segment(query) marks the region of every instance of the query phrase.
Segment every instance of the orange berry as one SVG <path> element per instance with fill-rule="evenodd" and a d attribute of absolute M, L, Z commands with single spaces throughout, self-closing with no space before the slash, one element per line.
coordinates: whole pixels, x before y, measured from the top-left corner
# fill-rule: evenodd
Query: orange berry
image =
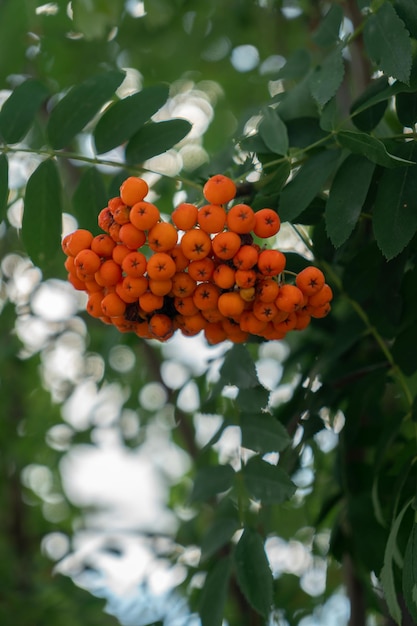
<path fill-rule="evenodd" d="M 115 293 L 109 293 L 102 299 L 101 303 L 102 311 L 106 316 L 111 317 L 120 316 L 124 314 L 126 307 L 126 303 Z"/>
<path fill-rule="evenodd" d="M 182 333 L 186 336 L 195 336 L 206 327 L 208 323 L 207 321 L 200 312 L 193 315 L 185 316 L 180 315 L 177 319 L 178 325 Z"/>
<path fill-rule="evenodd" d="M 116 243 L 120 243 L 120 233 L 121 225 L 113 221 L 109 227 L 108 232 L 111 237 Z"/>
<path fill-rule="evenodd" d="M 182 297 L 183 296 L 178 296 L 174 298 L 174 307 L 181 315 L 185 316 L 189 316 L 194 315 L 200 311 L 195 304 L 192 296 L 188 296 Z"/>
<path fill-rule="evenodd" d="M 172 288 L 172 279 L 155 279 L 149 278 L 149 290 L 154 294 L 159 296 L 163 296 L 167 295 L 171 292 Z"/>
<path fill-rule="evenodd" d="M 282 321 L 278 321 L 278 319 L 274 319 L 274 328 L 278 331 L 286 333 L 295 328 L 297 321 L 297 316 L 295 312 L 290 312 Z"/>
<path fill-rule="evenodd" d="M 213 251 L 218 258 L 224 260 L 228 260 L 232 259 L 239 249 L 241 245 L 241 240 L 238 234 L 233 232 L 226 231 L 219 233 L 213 238 L 212 243 Z"/>
<path fill-rule="evenodd" d="M 263 238 L 267 238 L 277 234 L 280 228 L 280 219 L 277 213 L 271 209 L 265 208 L 255 212 L 255 223 L 253 227 L 253 231 L 258 237 Z"/>
<path fill-rule="evenodd" d="M 185 257 L 190 260 L 200 260 L 208 256 L 211 251 L 211 247 L 212 243 L 209 235 L 203 230 L 195 228 L 186 232 L 181 239 L 180 244 Z"/>
<path fill-rule="evenodd" d="M 85 281 L 78 277 L 76 273 L 72 272 L 69 272 L 67 278 L 68 280 L 76 290 L 80 291 L 84 291 L 85 289 Z"/>
<path fill-rule="evenodd" d="M 241 234 L 251 233 L 255 225 L 255 213 L 249 205 L 243 204 L 237 204 L 230 208 L 227 214 L 227 228 L 231 231 Z"/>
<path fill-rule="evenodd" d="M 127 255 L 131 253 L 131 251 L 129 248 L 122 244 L 118 244 L 113 248 L 112 255 L 113 260 L 120 265 L 122 265 L 123 260 Z"/>
<path fill-rule="evenodd" d="M 154 204 L 144 201 L 140 201 L 133 205 L 130 212 L 130 220 L 133 225 L 140 230 L 150 230 L 160 220 L 160 213 L 158 208 Z"/>
<path fill-rule="evenodd" d="M 121 225 L 128 223 L 130 220 L 129 215 L 130 217 L 130 209 L 127 205 L 122 204 L 116 208 L 113 212 L 113 218 L 115 222 Z"/>
<path fill-rule="evenodd" d="M 256 247 L 252 245 L 242 245 L 239 249 L 233 258 L 233 263 L 236 268 L 241 270 L 245 270 L 253 268 L 256 264 L 258 260 L 258 255 L 259 253 Z"/>
<path fill-rule="evenodd" d="M 122 284 L 123 288 L 134 300 L 137 299 L 147 291 L 148 287 L 148 280 L 145 276 L 141 276 L 135 277 L 127 275 L 123 280 Z"/>
<path fill-rule="evenodd" d="M 96 292 L 90 294 L 87 301 L 86 307 L 86 311 L 93 317 L 99 318 L 103 316 L 102 306 L 101 305 L 103 297 L 102 291 Z"/>
<path fill-rule="evenodd" d="M 198 208 L 194 204 L 188 203 L 182 203 L 178 205 L 172 213 L 171 216 L 172 221 L 176 227 L 180 230 L 186 231 L 191 229 L 197 224 L 198 214 Z"/>
<path fill-rule="evenodd" d="M 104 231 L 108 233 L 111 225 L 112 225 L 114 221 L 112 212 L 110 208 L 109 207 L 105 207 L 105 208 L 101 210 L 98 216 L 98 224 L 100 228 Z"/>
<path fill-rule="evenodd" d="M 252 310 L 246 310 L 241 314 L 240 321 L 240 326 L 242 330 L 251 334 L 256 335 L 260 335 L 265 328 L 266 328 L 267 322 L 259 319 L 255 316 Z"/>
<path fill-rule="evenodd" d="M 112 259 L 106 259 L 102 264 L 99 269 L 95 274 L 95 279 L 98 284 L 102 286 L 109 286 L 116 285 L 122 278 L 122 271 L 120 266 Z"/>
<path fill-rule="evenodd" d="M 297 274 L 296 279 L 296 284 L 306 296 L 311 296 L 319 292 L 325 283 L 325 278 L 323 272 L 317 268 L 313 266 L 308 266 Z"/>
<path fill-rule="evenodd" d="M 274 302 L 266 303 L 259 300 L 255 300 L 253 304 L 253 313 L 258 320 L 266 322 L 273 321 L 278 313 L 278 309 Z"/>
<path fill-rule="evenodd" d="M 216 267 L 213 273 L 212 279 L 214 283 L 222 289 L 228 289 L 232 288 L 235 284 L 235 270 L 227 264 L 222 263 Z"/>
<path fill-rule="evenodd" d="M 254 287 L 244 287 L 239 290 L 240 295 L 245 302 L 251 302 L 255 299 L 256 295 L 256 292 Z"/>
<path fill-rule="evenodd" d="M 201 229 L 209 233 L 217 233 L 223 230 L 226 220 L 226 212 L 222 206 L 214 204 L 209 204 L 202 207 L 198 210 L 198 223 Z"/>
<path fill-rule="evenodd" d="M 217 306 L 222 315 L 226 317 L 237 318 L 241 315 L 245 307 L 245 301 L 240 297 L 239 292 L 226 292 L 220 295 L 218 299 Z"/>
<path fill-rule="evenodd" d="M 161 222 L 154 225 L 148 233 L 148 244 L 151 249 L 157 252 L 165 252 L 173 249 L 177 243 L 178 237 L 178 232 L 172 224 L 165 222 Z"/>
<path fill-rule="evenodd" d="M 137 278 L 138 277 L 143 276 L 147 268 L 147 260 L 144 254 L 138 251 L 132 251 L 127 254 L 124 258 L 121 265 L 124 272 L 129 276 Z"/>
<path fill-rule="evenodd" d="M 203 188 L 203 195 L 209 203 L 216 204 L 223 204 L 228 202 L 234 198 L 236 194 L 236 185 L 230 178 L 221 174 L 217 174 L 207 180 Z"/>
<path fill-rule="evenodd" d="M 237 286 L 241 288 L 250 288 L 254 286 L 257 278 L 257 274 L 253 269 L 243 270 L 240 269 L 235 271 L 235 281 Z"/>
<path fill-rule="evenodd" d="M 166 315 L 161 313 L 152 315 L 149 321 L 149 330 L 152 336 L 157 339 L 164 341 L 173 335 L 174 330 L 172 320 Z"/>
<path fill-rule="evenodd" d="M 201 311 L 202 314 L 205 319 L 210 323 L 214 323 L 223 321 L 225 319 L 224 315 L 222 315 L 218 309 L 219 308 L 213 308 L 211 309 L 205 309 Z"/>
<path fill-rule="evenodd" d="M 148 185 L 145 180 L 138 177 L 131 176 L 124 181 L 120 187 L 120 196 L 122 200 L 126 205 L 131 206 L 143 200 L 147 194 L 149 190 Z"/>
<path fill-rule="evenodd" d="M 82 249 L 76 256 L 74 260 L 74 264 L 76 269 L 87 275 L 94 275 L 99 268 L 101 264 L 100 257 L 96 253 L 89 249 Z"/>
<path fill-rule="evenodd" d="M 196 281 L 208 281 L 212 278 L 215 267 L 214 261 L 208 256 L 200 260 L 195 260 L 190 262 L 188 268 L 188 274 Z"/>
<path fill-rule="evenodd" d="M 271 302 L 275 301 L 279 291 L 279 286 L 278 282 L 271 277 L 265 277 L 257 283 L 257 298 L 263 302 Z"/>
<path fill-rule="evenodd" d="M 311 317 L 319 319 L 324 317 L 327 316 L 331 309 L 330 303 L 328 302 L 327 302 L 322 305 L 316 307 L 310 306 L 308 308 L 308 313 L 309 313 Z"/>
<path fill-rule="evenodd" d="M 204 335 L 207 342 L 211 345 L 215 345 L 221 343 L 227 339 L 227 334 L 220 322 L 211 322 L 213 323 L 208 323 L 204 329 Z"/>
<path fill-rule="evenodd" d="M 103 286 L 98 283 L 95 279 L 93 279 L 85 281 L 85 289 L 87 293 L 91 293 L 101 291 L 103 291 Z"/>
<path fill-rule="evenodd" d="M 146 241 L 146 237 L 145 233 L 137 228 L 131 223 L 127 223 L 120 226 L 119 237 L 120 241 L 130 249 L 135 250 L 143 246 Z"/>
<path fill-rule="evenodd" d="M 147 273 L 150 278 L 158 280 L 164 280 L 169 279 L 175 274 L 176 270 L 176 266 L 174 261 L 171 256 L 163 252 L 157 252 L 150 257 L 147 264 Z"/>
<path fill-rule="evenodd" d="M 333 297 L 333 293 L 329 285 L 326 282 L 319 291 L 313 295 L 308 298 L 308 306 L 317 307 L 321 306 L 331 301 Z"/>
<path fill-rule="evenodd" d="M 112 238 L 107 234 L 102 233 L 94 237 L 91 243 L 91 249 L 99 256 L 103 258 L 111 258 L 113 250 L 116 244 Z"/>
<path fill-rule="evenodd" d="M 311 319 L 311 317 L 308 313 L 303 311 L 304 310 L 298 310 L 300 311 L 296 311 L 296 323 L 294 327 L 295 330 L 302 330 L 306 328 L 310 323 Z"/>
<path fill-rule="evenodd" d="M 157 310 L 162 309 L 164 301 L 164 297 L 153 293 L 151 291 L 147 291 L 139 297 L 139 305 L 142 310 L 146 313 L 150 313 Z"/>
<path fill-rule="evenodd" d="M 90 248 L 91 243 L 93 239 L 93 236 L 91 232 L 85 229 L 79 229 L 66 236 L 62 241 L 62 249 L 66 255 L 70 255 L 74 257 L 82 250 Z"/>
<path fill-rule="evenodd" d="M 175 297 L 186 297 L 192 295 L 196 287 L 196 281 L 186 272 L 176 272 L 172 278 L 172 295 Z"/>
<path fill-rule="evenodd" d="M 285 268 L 286 262 L 286 258 L 284 254 L 277 250 L 273 250 L 268 249 L 261 251 L 258 257 L 258 263 L 257 263 L 259 271 L 265 276 L 277 276 L 282 273 Z"/>
<path fill-rule="evenodd" d="M 115 288 L 115 293 L 127 304 L 131 304 L 138 301 L 138 296 L 136 296 L 129 290 L 125 288 L 124 283 L 125 279 L 123 279 L 123 281 L 118 283 Z M 146 286 L 145 291 L 147 287 L 147 283 Z M 134 280 L 138 280 L 136 279 L 131 279 Z"/>
<path fill-rule="evenodd" d="M 217 286 L 210 282 L 199 283 L 195 289 L 192 297 L 195 304 L 200 311 L 215 308 L 220 294 L 220 290 Z"/>
<path fill-rule="evenodd" d="M 186 258 L 179 243 L 177 243 L 173 249 L 169 251 L 170 256 L 173 258 L 176 265 L 176 269 L 178 272 L 186 269 L 189 263 L 189 259 Z"/>
<path fill-rule="evenodd" d="M 280 310 L 290 313 L 295 311 L 303 306 L 304 300 L 303 293 L 297 286 L 289 284 L 284 284 L 280 286 L 280 287 L 275 303 Z"/>
<path fill-rule="evenodd" d="M 110 210 L 111 210 L 112 214 L 121 206 L 125 206 L 124 202 L 123 201 L 120 196 L 110 198 L 107 205 Z"/>

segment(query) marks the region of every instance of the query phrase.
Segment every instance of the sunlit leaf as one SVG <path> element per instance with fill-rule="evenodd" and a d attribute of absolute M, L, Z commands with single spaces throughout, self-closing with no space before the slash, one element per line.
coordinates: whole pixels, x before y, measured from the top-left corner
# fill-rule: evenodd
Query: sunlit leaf
<path fill-rule="evenodd" d="M 60 149 L 67 145 L 92 119 L 99 111 L 101 107 L 109 101 L 124 78 L 125 74 L 121 71 L 111 71 L 98 74 L 71 88 L 69 92 L 58 102 L 51 112 L 47 127 L 48 138 L 53 148 Z"/>
<path fill-rule="evenodd" d="M 262 413 L 254 414 L 242 413 L 239 422 L 242 434 L 242 446 L 263 454 L 270 452 L 279 452 L 285 449 L 289 444 L 291 440 L 286 429 L 278 420 L 268 413 Z"/>
<path fill-rule="evenodd" d="M 8 144 L 18 143 L 27 133 L 31 126 L 35 116 L 41 105 L 46 99 L 49 93 L 44 84 L 34 79 L 30 79 L 20 84 L 11 94 L 4 104 L 0 111 L 0 133 Z"/>
<path fill-rule="evenodd" d="M 22 228 L 22 238 L 27 252 L 34 264 L 39 267 L 47 274 L 54 263 L 60 247 L 62 225 L 61 184 L 56 164 L 53 160 L 49 159 L 42 162 L 28 179 L 24 201 L 24 210 Z"/>
<path fill-rule="evenodd" d="M 156 85 L 144 89 L 117 102 L 110 106 L 104 113 L 99 120 L 94 131 L 94 139 L 96 148 L 98 153 L 106 152 L 122 144 L 133 136 L 143 125 L 153 115 L 161 108 L 168 98 L 169 88 L 167 85 Z"/>
<path fill-rule="evenodd" d="M 183 139 L 191 131 L 191 124 L 187 120 L 181 119 L 175 119 L 156 123 L 150 122 L 141 127 L 137 133 L 131 138 L 126 148 L 126 158 L 129 163 L 140 163 L 152 157 L 162 153 L 173 147 Z"/>
<path fill-rule="evenodd" d="M 365 21 L 364 34 L 364 40 L 367 51 L 370 57 L 375 63 L 387 76 L 391 76 L 405 83 L 409 82 L 412 60 L 412 53 L 410 36 L 404 25 L 404 23 L 398 16 L 390 2 L 383 2 L 378 11 L 369 15 Z"/>
<path fill-rule="evenodd" d="M 284 470 L 277 466 L 264 461 L 259 456 L 253 456 L 242 469 L 243 478 L 247 489 L 250 495 L 265 505 L 279 504 L 287 500 L 294 494 L 296 487 Z"/>
<path fill-rule="evenodd" d="M 262 538 L 256 531 L 246 527 L 236 547 L 235 554 L 235 561 L 237 581 L 245 597 L 255 610 L 266 618 L 269 614 L 272 604 L 272 587 L 273 583 L 272 574 L 265 551 Z"/>
<path fill-rule="evenodd" d="M 73 212 L 76 217 L 81 228 L 85 228 L 94 233 L 100 232 L 97 221 L 98 214 L 107 204 L 108 198 L 102 176 L 94 166 L 86 169 L 82 175 L 72 199 Z"/>
<path fill-rule="evenodd" d="M 376 165 L 364 157 L 352 154 L 342 163 L 334 178 L 326 205 L 325 215 L 327 232 L 335 247 L 342 245 L 348 238 L 352 232 L 357 222 L 367 195 Z M 352 181 L 356 182 L 352 186 Z"/>
<path fill-rule="evenodd" d="M 198 613 L 201 619 L 202 626 L 222 626 L 224 614 L 224 610 L 232 567 L 232 560 L 230 555 L 217 561 L 213 567 L 208 573 L 201 594 Z"/>
<path fill-rule="evenodd" d="M 4 220 L 6 213 L 8 198 L 9 191 L 8 186 L 8 160 L 5 154 L 1 154 L 0 157 L 0 222 Z"/>

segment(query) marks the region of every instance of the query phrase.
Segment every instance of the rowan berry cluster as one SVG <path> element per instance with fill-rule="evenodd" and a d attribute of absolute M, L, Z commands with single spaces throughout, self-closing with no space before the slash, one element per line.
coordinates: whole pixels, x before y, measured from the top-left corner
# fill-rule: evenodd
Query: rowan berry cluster
<path fill-rule="evenodd" d="M 234 342 L 244 342 L 253 334 L 269 340 L 283 339 L 289 331 L 305 329 L 312 317 L 321 318 L 329 312 L 332 292 L 320 270 L 313 266 L 306 267 L 288 282 L 285 253 L 260 245 L 259 241 L 273 236 L 280 230 L 280 218 L 274 210 L 266 208 L 254 212 L 248 204 L 237 203 L 230 206 L 236 195 L 236 187 L 231 179 L 220 174 L 212 177 L 204 184 L 203 193 L 207 203 L 200 207 L 190 203 L 183 203 L 176 207 L 171 216 L 172 222 L 163 221 L 156 205 L 144 200 L 149 190 L 145 180 L 135 177 L 128 177 L 120 187 L 120 195 L 109 200 L 108 205 L 99 213 L 98 224 L 104 232 L 96 236 L 84 229 L 79 229 L 65 237 L 62 243 L 69 280 L 76 289 L 85 291 L 88 295 L 87 310 L 90 315 L 115 326 L 122 332 L 134 332 L 140 337 L 166 340 L 178 330 L 188 337 L 203 331 L 209 344 L 215 344 L 228 339 Z"/>

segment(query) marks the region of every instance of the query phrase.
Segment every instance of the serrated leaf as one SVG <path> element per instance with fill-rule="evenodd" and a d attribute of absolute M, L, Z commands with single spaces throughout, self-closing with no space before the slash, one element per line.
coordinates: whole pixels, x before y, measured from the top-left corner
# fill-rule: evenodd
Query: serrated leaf
<path fill-rule="evenodd" d="M 329 54 L 318 67 L 315 68 L 310 78 L 310 88 L 313 96 L 320 106 L 323 106 L 335 95 L 343 80 L 344 72 L 344 61 L 341 47 L 338 47 Z"/>
<path fill-rule="evenodd" d="M 369 56 L 375 63 L 387 76 L 391 76 L 405 83 L 409 82 L 412 63 L 412 50 L 409 32 L 405 28 L 404 23 L 398 16 L 390 2 L 384 2 L 376 13 L 369 15 L 365 23 L 364 30 L 364 42 Z"/>
<path fill-rule="evenodd" d="M 394 7 L 398 15 L 403 21 L 405 25 L 415 39 L 417 36 L 417 5 L 415 0 L 394 0 Z"/>
<path fill-rule="evenodd" d="M 169 86 L 160 84 L 146 88 L 141 91 L 116 102 L 109 107 L 100 118 L 93 133 L 96 149 L 98 153 L 104 153 L 122 144 L 129 139 L 161 108 L 168 98 L 169 92 Z"/>
<path fill-rule="evenodd" d="M 289 146 L 288 135 L 286 126 L 279 116 L 278 112 L 270 107 L 266 107 L 263 112 L 263 118 L 259 126 L 259 133 L 268 148 L 274 153 L 280 155 L 285 155 L 288 151 Z"/>
<path fill-rule="evenodd" d="M 408 541 L 404 557 L 403 574 L 403 592 L 405 601 L 408 609 L 415 622 L 417 623 L 417 524 L 414 522 Z"/>
<path fill-rule="evenodd" d="M 365 133 L 352 131 L 340 131 L 337 135 L 338 142 L 344 147 L 356 154 L 361 154 L 371 161 L 387 168 L 399 167 L 405 165 L 414 165 L 414 162 L 401 158 L 389 153 L 382 141 Z"/>
<path fill-rule="evenodd" d="M 294 494 L 296 487 L 286 472 L 279 467 L 262 460 L 258 455 L 251 458 L 248 462 L 242 469 L 242 473 L 245 485 L 251 497 L 259 501 L 264 505 L 279 504 L 289 499 Z"/>
<path fill-rule="evenodd" d="M 228 490 L 232 486 L 235 474 L 233 468 L 229 465 L 219 465 L 217 466 L 212 466 L 202 467 L 198 472 L 195 479 L 191 497 L 191 502 L 208 500 L 210 499 L 218 494 Z"/>
<path fill-rule="evenodd" d="M 272 604 L 273 588 L 273 579 L 270 567 L 265 551 L 262 538 L 256 531 L 246 528 L 243 533 L 236 547 L 235 554 L 236 577 L 240 588 L 249 603 L 258 613 L 267 618 L 270 612 Z"/>
<path fill-rule="evenodd" d="M 6 142 L 11 144 L 19 142 L 25 137 L 31 126 L 35 116 L 41 105 L 46 99 L 49 93 L 47 87 L 37 80 L 31 79 L 20 84 L 11 94 L 2 107 L 0 113 L 0 133 Z"/>
<path fill-rule="evenodd" d="M 342 245 L 350 236 L 357 222 L 367 195 L 375 168 L 375 164 L 363 156 L 351 154 L 343 162 L 337 171 L 330 190 L 325 211 L 326 229 L 329 237 L 336 248 Z"/>
<path fill-rule="evenodd" d="M 9 190 L 8 185 L 8 160 L 5 154 L 1 154 L 0 157 L 0 222 L 3 221 L 6 216 L 7 205 L 8 201 Z"/>
<path fill-rule="evenodd" d="M 336 168 L 338 163 L 340 152 L 336 150 L 324 150 L 313 155 L 303 164 L 298 172 L 295 176 L 283 189 L 280 196 L 278 212 L 282 221 L 291 221 L 295 219 L 308 207 L 315 197 L 322 189 L 328 179 Z"/>
<path fill-rule="evenodd" d="M 384 557 L 384 564 L 380 574 L 380 578 L 389 612 L 392 617 L 399 624 L 401 623 L 402 615 L 400 607 L 397 598 L 397 591 L 395 587 L 394 570 L 393 571 L 394 561 L 394 556 L 398 550 L 397 545 L 397 538 L 400 527 L 405 514 L 411 504 L 411 500 L 405 504 L 403 508 L 397 516 L 392 525 L 387 542 Z"/>
<path fill-rule="evenodd" d="M 49 140 L 53 148 L 60 149 L 67 145 L 87 124 L 111 98 L 125 77 L 125 73 L 120 71 L 112 71 L 98 74 L 71 88 L 67 94 L 62 98 L 52 110 L 47 125 L 47 132 Z"/>
<path fill-rule="evenodd" d="M 27 252 L 34 264 L 40 268 L 46 275 L 53 265 L 58 253 L 61 249 L 62 214 L 61 197 L 61 185 L 56 163 L 49 159 L 42 162 L 32 174 L 27 183 L 24 201 L 24 209 L 22 225 L 22 238 Z"/>
<path fill-rule="evenodd" d="M 240 425 L 242 436 L 242 446 L 263 454 L 270 452 L 279 452 L 285 449 L 289 444 L 291 439 L 285 427 L 275 418 L 271 415 L 267 413 L 250 414 L 242 413 L 240 420 Z"/>
<path fill-rule="evenodd" d="M 373 215 L 373 229 L 378 246 L 387 259 L 391 259 L 399 254 L 411 240 L 417 229 L 417 213 L 415 209 L 415 200 L 417 193 L 417 165 L 404 168 L 385 171 L 380 179 L 376 196 Z"/>
<path fill-rule="evenodd" d="M 198 612 L 200 616 L 202 626 L 221 626 L 223 622 L 224 610 L 232 567 L 232 559 L 228 556 L 217 561 L 212 570 L 208 572 L 201 594 Z"/>
<path fill-rule="evenodd" d="M 98 171 L 94 166 L 85 170 L 74 193 L 72 200 L 73 211 L 81 228 L 85 228 L 89 230 L 93 233 L 97 233 L 101 232 L 97 224 L 98 213 L 106 206 L 108 198 L 102 175 Z"/>
<path fill-rule="evenodd" d="M 181 141 L 191 130 L 191 123 L 183 119 L 174 119 L 157 123 L 151 122 L 144 125 L 129 141 L 126 148 L 126 158 L 127 162 L 136 164 L 141 163 L 148 159 L 165 152 Z"/>
<path fill-rule="evenodd" d="M 248 389 L 256 387 L 259 383 L 253 358 L 246 347 L 241 344 L 235 344 L 227 352 L 222 366 L 220 370 L 220 375 L 224 384 L 235 385 L 240 389 Z"/>
<path fill-rule="evenodd" d="M 221 548 L 229 542 L 234 534 L 238 529 L 240 525 L 238 520 L 236 518 L 228 517 L 221 517 L 214 522 L 205 536 L 203 537 L 201 545 L 201 560 L 203 561 L 207 559 L 217 552 Z"/>
<path fill-rule="evenodd" d="M 337 4 L 333 4 L 322 19 L 318 29 L 313 35 L 313 39 L 318 46 L 327 47 L 332 45 L 337 42 L 343 17 L 343 10 L 341 6 Z"/>
<path fill-rule="evenodd" d="M 389 83 L 386 75 L 372 81 L 362 94 L 356 99 L 351 108 L 351 113 L 352 121 L 359 130 L 366 131 L 372 130 L 376 127 L 383 117 L 388 105 L 388 101 L 391 96 L 391 92 L 389 88 Z"/>
<path fill-rule="evenodd" d="M 240 389 L 236 401 L 237 406 L 243 411 L 248 412 L 259 412 L 267 406 L 270 394 L 269 390 L 261 385 L 256 385 L 258 386 L 248 389 Z"/>

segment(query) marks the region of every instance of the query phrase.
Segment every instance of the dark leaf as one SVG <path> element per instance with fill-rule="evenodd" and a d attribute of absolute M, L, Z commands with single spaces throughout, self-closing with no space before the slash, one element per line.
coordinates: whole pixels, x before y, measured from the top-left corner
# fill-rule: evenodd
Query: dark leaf
<path fill-rule="evenodd" d="M 326 206 L 325 216 L 327 233 L 335 247 L 342 245 L 348 238 L 356 225 L 369 189 L 375 167 L 374 163 L 359 155 L 351 154 L 340 166 L 333 181 Z"/>
<path fill-rule="evenodd" d="M 199 607 L 198 611 L 201 619 L 202 626 L 220 626 L 223 624 L 224 610 L 231 572 L 232 560 L 229 556 L 223 558 L 216 562 L 212 569 L 208 572 L 201 594 Z"/>
<path fill-rule="evenodd" d="M 310 68 L 311 60 L 310 54 L 305 49 L 299 49 L 290 56 L 284 66 L 279 71 L 276 78 L 282 79 L 299 80 L 307 74 Z"/>
<path fill-rule="evenodd" d="M 313 72 L 310 77 L 310 88 L 313 96 L 320 106 L 324 106 L 336 93 L 342 82 L 344 74 L 344 63 L 341 46 L 331 52 Z"/>
<path fill-rule="evenodd" d="M 369 15 L 366 20 L 364 30 L 364 38 L 365 46 L 370 57 L 374 62 L 387 76 L 391 76 L 405 83 L 409 83 L 412 60 L 412 52 L 409 32 L 405 28 L 404 23 L 398 16 L 390 2 L 384 2 L 376 12 Z"/>
<path fill-rule="evenodd" d="M 285 155 L 288 151 L 289 144 L 288 139 L 288 135 L 286 126 L 279 116 L 278 112 L 270 107 L 266 107 L 263 112 L 263 118 L 259 126 L 259 133 L 268 148 L 274 153 L 280 155 Z"/>
<path fill-rule="evenodd" d="M 96 168 L 92 167 L 85 170 L 74 193 L 72 201 L 73 210 L 76 217 L 81 228 L 85 228 L 89 230 L 93 233 L 97 233 L 101 232 L 97 222 L 98 214 L 107 204 L 108 199 L 102 175 L 98 172 Z"/>
<path fill-rule="evenodd" d="M 396 95 L 395 102 L 395 107 L 398 118 L 402 125 L 408 127 L 412 127 L 412 129 L 417 122 L 417 93 L 407 93 L 403 92 Z"/>
<path fill-rule="evenodd" d="M 224 362 L 220 370 L 221 379 L 224 381 L 224 384 L 235 385 L 240 389 L 247 389 L 256 387 L 259 383 L 254 362 L 252 357 L 246 347 L 241 344 L 235 344 L 231 349 L 227 351 Z"/>
<path fill-rule="evenodd" d="M 328 47 L 338 42 L 340 29 L 343 18 L 343 10 L 341 6 L 337 4 L 333 4 L 330 8 L 324 17 L 323 17 L 317 30 L 313 35 L 313 38 L 316 44 L 322 47 Z"/>
<path fill-rule="evenodd" d="M 290 443 L 291 439 L 283 425 L 275 418 L 271 415 L 267 413 L 250 414 L 246 413 L 242 413 L 240 420 L 240 425 L 242 436 L 242 446 L 263 454 L 270 452 L 279 452 L 285 449 Z"/>
<path fill-rule="evenodd" d="M 98 153 L 106 152 L 122 144 L 129 139 L 161 108 L 168 98 L 169 90 L 168 85 L 156 85 L 144 89 L 138 93 L 136 93 L 114 103 L 106 110 L 99 120 L 93 133 L 96 149 Z"/>
<path fill-rule="evenodd" d="M 207 533 L 203 538 L 201 545 L 201 560 L 205 560 L 209 558 L 230 541 L 231 538 L 238 529 L 240 525 L 238 520 L 236 518 L 228 517 L 219 517 L 212 525 Z"/>
<path fill-rule="evenodd" d="M 404 598 L 410 613 L 415 622 L 417 623 L 417 524 L 414 522 L 408 541 L 404 557 L 403 574 L 403 588 Z"/>
<path fill-rule="evenodd" d="M 270 394 L 269 390 L 261 385 L 257 385 L 256 387 L 245 389 L 240 389 L 236 401 L 237 406 L 243 411 L 248 412 L 257 412 L 263 409 L 267 406 Z"/>
<path fill-rule="evenodd" d="M 208 500 L 220 493 L 226 491 L 232 486 L 235 474 L 233 468 L 229 465 L 219 465 L 217 466 L 212 466 L 202 467 L 198 472 L 196 476 L 191 496 L 191 502 Z"/>
<path fill-rule="evenodd" d="M 41 268 L 46 275 L 54 263 L 60 248 L 62 224 L 61 185 L 56 163 L 49 159 L 41 163 L 29 178 L 26 188 L 24 203 L 24 210 L 22 226 L 22 238 L 27 252 L 34 264 Z"/>
<path fill-rule="evenodd" d="M 366 131 L 373 130 L 381 120 L 385 112 L 388 105 L 388 101 L 391 96 L 388 80 L 385 75 L 372 81 L 362 94 L 356 99 L 351 108 L 352 121 L 359 130 Z"/>
<path fill-rule="evenodd" d="M 7 158 L 5 154 L 1 154 L 0 157 L 0 222 L 3 221 L 6 216 L 6 213 L 8 201 L 8 195 L 9 191 L 8 186 L 8 162 Z"/>
<path fill-rule="evenodd" d="M 144 125 L 130 140 L 126 148 L 126 159 L 128 163 L 142 163 L 146 160 L 167 151 L 183 139 L 191 131 L 191 123 L 183 119 L 175 119 L 156 123 L 150 122 Z"/>
<path fill-rule="evenodd" d="M 21 141 L 30 129 L 35 116 L 41 105 L 46 99 L 49 93 L 47 89 L 43 84 L 36 80 L 30 79 L 20 84 L 11 94 L 2 107 L 0 113 L 0 133 L 6 142 L 12 144 Z"/>
<path fill-rule="evenodd" d="M 92 76 L 80 84 L 73 87 L 57 104 L 52 110 L 50 116 L 47 127 L 47 133 L 52 147 L 56 149 L 64 148 L 86 125 L 99 111 L 104 104 L 109 101 L 124 78 L 124 72 L 118 71 L 112 71 Z"/>
<path fill-rule="evenodd" d="M 295 176 L 283 189 L 280 197 L 278 211 L 282 221 L 291 221 L 297 218 L 310 204 L 315 197 L 322 189 L 326 182 L 337 166 L 340 152 L 332 150 L 324 150 L 312 156 L 303 164 L 298 172 Z"/>
<path fill-rule="evenodd" d="M 407 164 L 415 164 L 412 162 L 389 153 L 382 141 L 365 133 L 350 131 L 340 131 L 337 135 L 337 139 L 341 145 L 356 154 L 361 154 L 371 161 L 379 165 L 390 168 L 397 167 Z"/>
<path fill-rule="evenodd" d="M 236 547 L 235 554 L 235 561 L 237 581 L 244 595 L 250 604 L 259 613 L 267 619 L 270 612 L 272 604 L 273 579 L 272 574 L 264 548 L 262 537 L 254 530 L 246 528 L 243 533 Z"/>
<path fill-rule="evenodd" d="M 403 21 L 405 25 L 414 38 L 417 38 L 417 5 L 415 0 L 394 0 L 394 7 L 398 15 Z"/>
<path fill-rule="evenodd" d="M 410 376 L 417 371 L 416 347 L 417 343 L 417 324 L 413 324 L 398 334 L 392 349 L 392 353 L 396 363 L 404 373 L 405 375 Z"/>
<path fill-rule="evenodd" d="M 294 494 L 296 487 L 286 472 L 279 467 L 262 460 L 259 456 L 253 456 L 242 469 L 243 479 L 250 496 L 265 505 L 279 504 L 287 500 Z"/>

